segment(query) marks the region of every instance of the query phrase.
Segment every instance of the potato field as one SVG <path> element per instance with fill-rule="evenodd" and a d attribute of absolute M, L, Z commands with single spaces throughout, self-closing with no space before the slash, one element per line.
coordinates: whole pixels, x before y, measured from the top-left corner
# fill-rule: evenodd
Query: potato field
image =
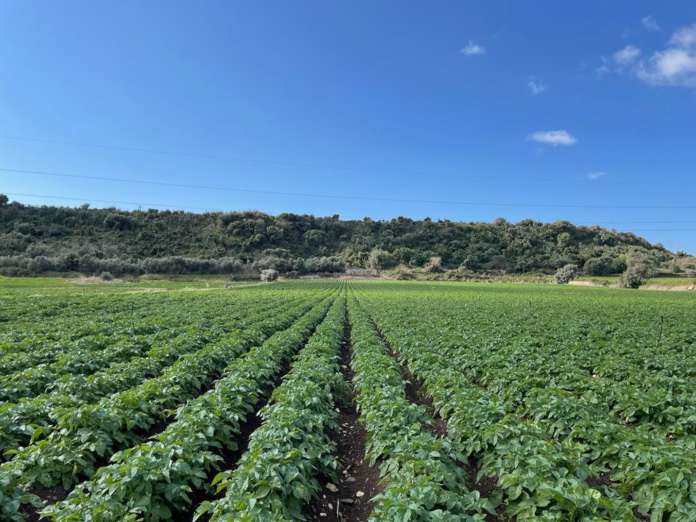
<path fill-rule="evenodd" d="M 10 521 L 112 522 L 129 521 L 524 521 L 696 521 L 696 298 L 693 294 L 535 285 L 321 280 L 190 290 L 81 292 L 71 288 L 0 293 L 0 519 Z"/>

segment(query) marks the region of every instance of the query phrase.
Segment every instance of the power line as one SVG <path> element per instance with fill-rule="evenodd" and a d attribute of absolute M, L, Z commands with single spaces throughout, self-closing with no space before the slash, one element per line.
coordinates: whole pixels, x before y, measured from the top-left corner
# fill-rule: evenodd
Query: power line
<path fill-rule="evenodd" d="M 167 182 L 162 181 L 131 179 L 84 175 L 20 169 L 0 168 L 1 172 L 30 174 L 47 176 L 86 179 L 102 181 L 166 186 L 182 188 L 199 189 L 295 197 L 385 202 L 408 203 L 461 206 L 497 207 L 516 208 L 554 208 L 598 210 L 596 209 L 625 210 L 637 209 L 644 210 L 652 209 L 673 210 L 688 210 L 696 209 L 696 205 L 612 205 L 578 204 L 532 203 L 485 202 L 397 198 L 378 196 L 324 194 L 253 189 Z"/>
<path fill-rule="evenodd" d="M 297 168 L 329 170 L 324 167 L 308 162 L 299 162 L 272 160 L 265 159 L 261 160 L 248 158 L 241 155 L 228 152 L 225 158 L 209 154 L 195 153 L 184 151 L 176 152 L 137 147 L 90 143 L 82 143 L 62 140 L 0 135 L 0 140 L 4 140 L 50 144 L 73 147 L 143 153 L 163 156 L 201 158 L 221 162 L 227 162 L 231 158 L 247 163 Z M 329 169 L 335 173 L 364 173 L 360 170 L 342 167 Z M 421 176 L 432 176 L 434 172 L 410 171 L 410 175 Z M 532 179 L 539 181 L 558 181 L 554 178 L 546 177 L 528 177 L 527 180 Z M 489 179 L 484 176 L 470 176 L 466 179 L 477 180 Z"/>
<path fill-rule="evenodd" d="M 210 212 L 221 212 L 210 208 L 199 207 L 195 207 L 157 203 L 136 202 L 119 200 L 108 200 L 102 199 L 47 195 L 24 193 L 7 192 L 5 194 L 13 196 L 37 198 L 72 201 L 77 201 L 86 203 L 91 202 L 102 203 L 114 205 L 128 205 L 140 207 L 160 208 L 169 209 L 179 209 L 199 211 Z"/>
<path fill-rule="evenodd" d="M 193 207 L 156 203 L 137 202 L 118 200 L 109 200 L 89 198 L 72 197 L 66 196 L 43 195 L 37 194 L 8 192 L 7 195 L 25 197 L 61 200 L 85 202 L 92 201 L 90 202 L 104 203 L 112 205 L 128 205 L 142 207 L 172 209 L 194 210 L 208 212 L 224 212 L 224 210 L 214 209 L 199 207 Z M 684 228 L 680 229 L 634 229 L 630 232 L 687 232 L 696 231 L 696 229 Z M 587 227 L 600 225 L 592 224 L 594 225 L 576 225 Z"/>

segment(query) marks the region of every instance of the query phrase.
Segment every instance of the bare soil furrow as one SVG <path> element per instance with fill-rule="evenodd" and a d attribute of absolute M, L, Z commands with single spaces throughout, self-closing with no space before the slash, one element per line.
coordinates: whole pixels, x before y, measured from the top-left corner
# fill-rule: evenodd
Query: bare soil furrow
<path fill-rule="evenodd" d="M 307 509 L 307 519 L 312 521 L 344 522 L 342 521 L 360 522 L 368 520 L 372 507 L 370 499 L 379 493 L 380 488 L 379 471 L 376 465 L 372 467 L 366 458 L 367 433 L 358 421 L 359 415 L 357 411 L 352 389 L 353 372 L 351 368 L 351 345 L 350 324 L 346 318 L 340 354 L 340 365 L 343 376 L 347 384 L 347 396 L 336 405 L 339 412 L 339 431 L 333 434 L 339 465 L 337 482 L 324 477 L 322 481 L 323 488 L 321 493 Z"/>

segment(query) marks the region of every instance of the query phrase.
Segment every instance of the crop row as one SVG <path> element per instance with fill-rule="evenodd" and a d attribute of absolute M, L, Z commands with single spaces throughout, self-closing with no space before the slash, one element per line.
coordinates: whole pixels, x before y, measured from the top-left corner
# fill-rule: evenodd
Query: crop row
<path fill-rule="evenodd" d="M 6 374 L 19 369 L 25 369 L 37 364 L 48 363 L 61 354 L 69 351 L 76 341 L 85 338 L 105 336 L 142 334 L 159 331 L 170 319 L 174 325 L 177 317 L 183 323 L 193 321 L 195 317 L 204 318 L 205 309 L 214 310 L 222 305 L 233 309 L 255 295 L 267 299 L 279 290 L 253 291 L 239 289 L 234 291 L 239 301 L 231 299 L 223 293 L 164 293 L 98 296 L 80 296 L 78 302 L 85 301 L 81 306 L 69 306 L 73 298 L 50 296 L 38 301 L 26 298 L 21 302 L 27 310 L 25 320 L 20 323 L 9 321 L 2 323 L 3 328 L 0 334 L 0 374 Z M 55 316 L 45 317 L 45 310 L 51 304 L 66 310 Z"/>
<path fill-rule="evenodd" d="M 38 428 L 45 428 L 52 425 L 66 409 L 75 408 L 129 388 L 157 375 L 182 355 L 195 352 L 224 335 L 245 329 L 247 325 L 253 327 L 258 317 L 276 313 L 283 307 L 293 304 L 293 300 L 288 300 L 285 305 L 272 300 L 270 306 L 265 300 L 250 304 L 244 309 L 234 309 L 230 315 L 215 315 L 198 324 L 178 328 L 176 337 L 170 340 L 166 337 L 159 337 L 147 353 L 124 362 L 116 363 L 101 371 L 88 376 L 71 376 L 53 383 L 51 392 L 17 402 L 0 405 L 0 449 L 4 450 L 26 444 Z M 206 307 L 207 312 L 212 314 L 213 310 Z"/>
<path fill-rule="evenodd" d="M 101 323 L 98 325 L 92 324 L 87 328 L 80 329 L 75 320 L 69 325 L 55 325 L 56 331 L 61 333 L 54 335 L 49 339 L 33 336 L 24 337 L 20 342 L 7 345 L 0 356 L 0 374 L 10 377 L 13 373 L 18 372 L 19 377 L 29 369 L 38 365 L 46 365 L 75 352 L 80 353 L 104 349 L 116 339 L 126 335 L 141 335 L 154 334 L 167 326 L 160 321 L 149 319 L 140 319 L 133 321 L 134 316 L 130 312 L 126 314 L 117 314 L 111 320 L 118 321 L 118 325 Z M 146 311 L 137 311 L 138 315 Z"/>
<path fill-rule="evenodd" d="M 479 478 L 496 477 L 498 487 L 491 500 L 494 505 L 503 501 L 509 515 L 524 519 L 543 515 L 552 520 L 571 513 L 575 516 L 617 520 L 632 519 L 630 509 L 623 503 L 590 486 L 586 480 L 594 474 L 580 456 L 577 446 L 565 446 L 549 437 L 536 423 L 528 422 L 514 414 L 516 405 L 472 383 L 463 377 L 458 365 L 462 353 L 448 350 L 441 343 L 435 348 L 423 342 L 426 338 L 406 335 L 402 322 L 401 331 L 385 329 L 385 334 L 414 374 L 422 381 L 440 415 L 448 421 L 448 436 L 460 450 L 470 455 L 477 455 L 480 461 Z"/>
<path fill-rule="evenodd" d="M 38 306 L 36 302 L 29 300 L 31 306 L 27 324 L 4 323 L 4 330 L 0 337 L 0 374 L 6 374 L 38 364 L 51 362 L 59 355 L 70 350 L 79 341 L 119 334 L 136 334 L 157 331 L 160 323 L 156 320 L 140 319 L 165 311 L 184 310 L 175 300 L 151 297 L 147 299 L 116 301 L 110 308 L 107 301 L 97 309 L 81 307 L 77 315 L 64 313 L 58 317 L 45 318 L 42 313 L 45 302 Z M 135 328 L 134 321 L 142 325 Z"/>
<path fill-rule="evenodd" d="M 146 295 L 138 296 L 134 300 L 134 295 L 105 295 L 98 293 L 88 295 L 83 293 L 59 293 L 61 294 L 33 296 L 7 294 L 4 298 L 1 321 L 5 324 L 12 327 L 10 331 L 4 332 L 0 339 L 5 340 L 5 336 L 13 337 L 22 336 L 26 331 L 50 333 L 51 329 L 51 324 L 85 319 L 92 321 L 94 317 L 132 310 L 137 307 L 154 305 L 163 301 L 162 296 Z"/>
<path fill-rule="evenodd" d="M 26 500 L 26 493 L 36 486 L 52 487 L 59 483 L 67 490 L 84 477 L 90 478 L 96 469 L 115 452 L 141 442 L 158 422 L 166 421 L 172 409 L 195 397 L 217 377 L 226 364 L 251 347 L 258 344 L 277 331 L 285 328 L 308 310 L 312 304 L 306 301 L 275 316 L 268 317 L 239 333 L 235 332 L 193 353 L 185 355 L 158 377 L 148 380 L 136 387 L 103 399 L 96 403 L 65 411 L 46 436 L 17 451 L 14 459 L 0 466 L 0 501 L 3 505 L 14 506 Z"/>
<path fill-rule="evenodd" d="M 102 350 L 124 336 L 129 336 L 154 334 L 178 325 L 206 320 L 207 315 L 223 306 L 235 309 L 236 303 L 219 294 L 203 300 L 198 296 L 185 300 L 181 297 L 149 296 L 137 299 L 132 298 L 111 310 L 101 313 L 86 311 L 83 316 L 71 317 L 62 317 L 60 321 L 51 320 L 45 322 L 51 326 L 49 331 L 39 335 L 32 332 L 37 326 L 46 327 L 39 319 L 25 331 L 26 335 L 14 342 L 7 340 L 0 344 L 0 374 L 8 375 L 18 371 L 29 371 L 38 365 L 45 365 L 65 357 L 70 357 L 75 350 L 79 353 Z M 5 326 L 15 337 L 19 333 L 10 324 Z"/>
<path fill-rule="evenodd" d="M 87 375 L 105 367 L 112 363 L 127 360 L 133 357 L 141 355 L 147 351 L 155 336 L 160 337 L 162 341 L 166 341 L 173 336 L 173 332 L 168 331 L 157 334 L 134 335 L 130 338 L 105 336 L 85 342 L 84 338 L 77 343 L 85 348 L 77 347 L 62 355 L 50 364 L 43 364 L 20 371 L 4 377 L 0 389 L 0 401 L 15 401 L 22 398 L 29 398 L 46 392 L 54 382 L 63 376 L 82 375 Z"/>
<path fill-rule="evenodd" d="M 380 473 L 386 484 L 383 492 L 373 499 L 373 512 L 370 520 L 484 520 L 482 510 L 488 506 L 480 500 L 477 492 L 473 492 L 467 487 L 465 470 L 457 463 L 465 459 L 447 440 L 437 438 L 425 428 L 431 421 L 422 407 L 407 400 L 399 366 L 383 345 L 364 310 L 354 299 L 350 307 L 353 352 L 352 363 L 354 374 L 353 382 L 361 421 L 365 425 L 368 436 L 367 454 L 373 464 L 380 463 Z"/>
<path fill-rule="evenodd" d="M 282 383 L 273 393 L 271 401 L 260 413 L 263 423 L 251 436 L 247 450 L 241 458 L 236 469 L 218 474 L 213 482 L 222 498 L 213 502 L 204 502 L 197 511 L 197 517 L 210 513 L 211 521 L 279 521 L 302 520 L 303 507 L 320 491 L 319 476 L 333 476 L 337 467 L 334 445 L 331 440 L 331 433 L 337 430 L 336 399 L 345 395 L 345 384 L 338 363 L 338 355 L 346 317 L 345 296 L 336 300 L 322 324 L 293 362 L 291 370 Z"/>
<path fill-rule="evenodd" d="M 648 422 L 631 426 L 612 409 L 611 402 L 601 391 L 628 387 L 629 383 L 602 378 L 600 370 L 583 371 L 583 365 L 590 362 L 582 351 L 576 360 L 573 339 L 556 339 L 554 344 L 542 344 L 546 336 L 538 331 L 528 337 L 502 334 L 497 324 L 485 326 L 482 321 L 496 322 L 495 316 L 480 317 L 481 321 L 469 339 L 460 333 L 470 331 L 472 319 L 479 311 L 468 309 L 468 316 L 458 316 L 453 302 L 427 307 L 422 302 L 396 308 L 391 300 L 365 299 L 389 339 L 411 369 L 423 382 L 441 415 L 448 419 L 449 436 L 462 451 L 479 456 L 481 476 L 494 476 L 498 478 L 497 500 L 507 505 L 508 513 L 519 517 L 544 516 L 554 518 L 568 515 L 633 520 L 633 509 L 658 517 L 670 513 L 670 520 L 688 520 L 688 513 L 693 511 L 695 457 L 688 444 L 671 441 L 663 429 Z M 544 317 L 547 326 L 554 313 L 547 310 Z M 688 426 L 688 414 L 684 422 L 679 426 Z"/>
<path fill-rule="evenodd" d="M 177 412 L 176 421 L 151 440 L 114 455 L 112 464 L 98 469 L 92 480 L 79 485 L 65 500 L 47 508 L 44 513 L 49 519 L 63 522 L 89 520 L 120 521 L 129 517 L 154 521 L 171 519 L 174 513 L 191 510 L 192 494 L 205 489 L 208 475 L 221 464 L 221 450 L 234 451 L 237 447 L 237 437 L 244 422 L 253 412 L 264 392 L 284 365 L 305 342 L 326 314 L 332 300 L 322 300 L 288 329 L 274 334 L 263 343 L 230 363 L 213 389 L 185 405 Z"/>

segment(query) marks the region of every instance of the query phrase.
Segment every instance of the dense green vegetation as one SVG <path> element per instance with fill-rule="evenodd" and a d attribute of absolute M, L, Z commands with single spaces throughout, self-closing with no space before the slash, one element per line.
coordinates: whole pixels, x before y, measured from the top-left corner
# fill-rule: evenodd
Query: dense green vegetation
<path fill-rule="evenodd" d="M 597 290 L 579 293 L 576 289 L 495 287 L 482 289 L 437 285 L 361 285 L 356 293 L 402 361 L 422 384 L 424 394 L 432 399 L 434 412 L 447 422 L 447 439 L 455 450 L 466 455 L 476 483 L 495 483 L 485 498 L 500 513 L 522 520 L 633 520 L 643 518 L 674 521 L 692 520 L 696 509 L 696 433 L 694 329 L 692 325 L 696 317 L 694 295 L 643 294 L 629 297 L 625 291 Z"/>
<path fill-rule="evenodd" d="M 326 217 L 286 214 L 272 216 L 258 212 L 202 213 L 151 210 L 124 211 L 113 208 L 103 209 L 29 206 L 9 202 L 0 198 L 0 272 L 10 275 L 24 275 L 51 272 L 80 272 L 88 274 L 197 273 L 252 274 L 269 267 L 285 273 L 339 272 L 348 267 L 387 269 L 400 265 L 435 272 L 444 269 L 456 269 L 465 274 L 485 271 L 520 273 L 538 271 L 550 273 L 566 264 L 575 264 L 593 276 L 621 273 L 626 267 L 626 255 L 631 252 L 641 252 L 656 265 L 673 258 L 671 253 L 632 234 L 615 232 L 598 227 L 580 227 L 567 222 L 543 223 L 527 220 L 513 224 L 500 219 L 492 223 L 468 223 L 400 218 L 387 221 L 361 220 L 340 220 L 338 216 Z"/>
<path fill-rule="evenodd" d="M 273 361 L 268 352 L 271 346 L 287 350 L 301 346 L 302 337 L 288 344 L 299 333 L 306 336 L 326 312 L 334 289 L 318 283 L 289 293 L 281 285 L 197 293 L 73 296 L 69 294 L 41 300 L 55 304 L 50 332 L 44 332 L 43 323 L 27 322 L 27 316 L 41 317 L 34 298 L 19 295 L 7 298 L 11 313 L 6 316 L 2 348 L 4 357 L 32 352 L 39 348 L 50 354 L 60 347 L 54 358 L 78 355 L 96 364 L 70 372 L 62 366 L 27 363 L 27 368 L 7 372 L 6 389 L 15 390 L 13 376 L 38 371 L 42 378 L 28 393 L 15 401 L 0 404 L 0 449 L 6 461 L 0 465 L 0 513 L 3 519 L 23 520 L 22 506 L 41 505 L 42 499 L 35 494 L 50 488 L 72 489 L 79 482 L 94 475 L 111 455 L 141 443 L 171 421 L 172 412 L 184 404 L 170 430 L 160 434 L 164 444 L 180 439 L 182 426 L 190 430 L 201 426 L 203 412 L 212 407 L 208 402 L 228 379 L 222 378 L 230 368 L 245 365 L 252 353 L 257 353 L 254 368 L 264 368 Z M 117 338 L 128 338 L 139 326 L 133 324 L 149 306 L 153 307 L 152 320 L 170 340 L 163 343 L 152 340 L 153 346 L 142 356 L 123 357 L 126 364 L 113 363 L 102 370 L 104 356 L 97 346 L 90 354 L 84 353 L 84 340 L 94 331 L 105 335 L 113 331 L 113 322 L 124 330 L 113 332 Z M 81 298 L 94 308 L 124 305 L 124 317 L 111 317 L 105 322 L 82 313 Z M 248 385 L 253 393 L 260 393 L 259 385 L 273 372 L 271 366 L 261 373 L 257 384 Z M 204 459 L 201 445 L 194 453 L 206 469 L 216 458 Z M 221 434 L 211 442 L 230 434 L 230 423 L 217 426 Z M 53 373 L 54 381 L 45 382 L 43 370 L 48 367 Z M 216 382 L 212 392 L 200 395 Z M 75 346 L 63 346 L 73 340 L 77 341 Z M 118 514 L 108 520 L 122 520 Z M 65 320 L 64 328 L 54 329 Z"/>
<path fill-rule="evenodd" d="M 339 502 L 363 505 L 365 516 L 356 521 L 425 521 L 544 520 L 563 521 L 632 520 L 691 521 L 696 510 L 696 294 L 512 284 L 314 281 L 161 292 L 114 292 L 110 284 L 96 285 L 91 293 L 77 293 L 67 284 L 39 297 L 31 284 L 3 296 L 0 343 L 0 520 L 105 521 L 215 520 L 220 521 L 313 520 L 315 502 L 336 491 Z M 350 461 L 336 438 L 348 421 L 364 430 L 364 445 L 354 446 Z M 371 487 L 346 499 L 344 491 L 357 461 L 370 468 L 356 479 Z M 356 404 L 353 421 L 344 415 L 346 405 Z M 339 521 L 338 514 L 324 512 L 323 518 Z"/>

